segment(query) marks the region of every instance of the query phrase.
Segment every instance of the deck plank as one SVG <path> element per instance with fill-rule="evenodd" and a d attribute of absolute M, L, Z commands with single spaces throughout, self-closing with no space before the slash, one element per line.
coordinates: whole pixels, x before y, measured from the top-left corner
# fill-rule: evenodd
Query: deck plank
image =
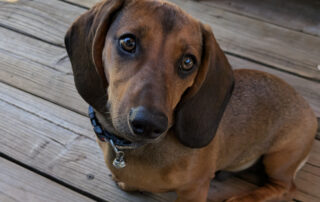
<path fill-rule="evenodd" d="M 94 134 L 88 118 L 79 114 L 72 112 L 61 107 L 8 86 L 0 83 L 0 108 L 4 110 L 0 115 L 0 152 L 5 154 L 29 166 L 48 174 L 66 183 L 102 198 L 112 201 L 166 201 L 170 198 L 172 194 L 163 195 L 139 194 L 140 193 L 131 194 L 125 193 L 118 189 L 115 184 L 111 179 L 110 173 L 104 164 L 103 155 L 96 142 Z"/>
<path fill-rule="evenodd" d="M 320 81 L 320 71 L 316 68 L 319 63 L 320 51 L 318 47 L 320 46 L 320 38 L 280 27 L 272 24 L 233 13 L 211 6 L 189 0 L 185 1 L 179 0 L 171 0 L 192 15 L 202 21 L 211 25 L 217 39 L 224 50 L 237 55 L 261 62 L 292 73 L 315 80 Z M 15 3 L 8 3 L 0 2 L 0 25 L 23 32 L 58 45 L 63 45 L 63 35 L 74 19 L 86 10 L 57 0 L 49 0 L 45 1 L 37 0 L 22 0 Z M 83 0 L 77 4 L 93 5 L 96 1 Z M 42 28 L 47 26 L 47 30 Z"/>
<path fill-rule="evenodd" d="M 246 16 L 270 23 L 274 24 L 301 32 L 302 32 L 317 36 L 320 36 L 320 14 L 319 16 L 320 5 L 319 1 L 309 0 L 289 0 L 291 1 L 283 0 L 266 0 L 262 1 L 250 0 L 199 0 L 202 4 L 211 6 L 219 8 L 242 15 Z"/>
<path fill-rule="evenodd" d="M 301 171 L 297 174 L 296 181 L 297 186 L 301 194 L 300 193 L 298 197 L 295 197 L 301 201 L 309 201 L 307 202 L 311 201 L 303 199 L 307 196 L 304 195 L 308 195 L 313 197 L 319 201 L 320 201 L 320 194 L 319 189 L 320 185 L 320 181 L 315 178 L 320 177 L 320 169 L 315 167 L 310 164 L 307 163 Z M 315 151 L 312 152 L 315 153 Z"/>
<path fill-rule="evenodd" d="M 29 92 L 50 101 L 66 107 L 75 111 L 85 114 L 87 105 L 80 97 L 75 88 L 71 65 L 64 48 L 57 47 L 23 35 L 3 28 L 0 28 L 0 81 L 4 82 L 11 85 Z"/>
<path fill-rule="evenodd" d="M 76 5 L 82 6 L 87 8 L 91 8 L 92 6 L 102 0 L 66 0 L 66 2 L 68 2 L 72 3 Z"/>
<path fill-rule="evenodd" d="M 87 105 L 80 97 L 75 89 L 71 67 L 69 60 L 66 56 L 66 51 L 62 48 L 49 44 L 0 27 L 0 56 L 3 60 L 0 60 L 0 80 L 10 85 L 28 92 L 77 112 L 84 114 L 87 112 Z M 320 83 L 308 80 L 273 69 L 232 56 L 227 56 L 234 69 L 242 68 L 255 69 L 272 73 L 282 78 L 294 87 L 297 91 L 303 95 L 310 104 L 319 118 L 320 116 Z"/>
<path fill-rule="evenodd" d="M 48 179 L 30 171 L 20 166 L 2 158 L 0 158 L 0 201 L 7 202 L 39 202 L 43 201 L 50 202 L 64 201 L 77 202 L 89 202 L 93 200 L 77 193 Z"/>
<path fill-rule="evenodd" d="M 76 6 L 75 6 L 56 0 L 48 0 L 44 1 L 40 0 L 21 0 L 12 2 L 0 1 L 0 25 L 26 34 L 59 46 L 64 46 L 63 39 L 69 25 L 82 13 L 87 10 Z"/>
<path fill-rule="evenodd" d="M 87 117 L 81 115 L 4 84 L 0 83 L 0 106 L 3 111 L 0 115 L 0 152 L 1 152 L 19 161 L 56 178 L 66 183 L 109 201 L 129 200 L 132 201 L 173 201 L 176 195 L 172 193 L 154 195 L 145 193 L 143 194 L 136 193 L 130 194 L 120 191 L 111 180 L 110 173 L 104 164 L 102 153 L 98 147 L 90 124 Z M 246 189 L 253 189 L 254 185 L 247 186 L 248 182 L 233 178 L 226 183 L 213 182 L 209 197 L 210 200 L 215 201 L 215 197 L 224 197 L 231 193 L 237 193 Z M 303 168 L 297 177 L 297 181 L 302 180 L 310 176 L 303 175 L 304 171 L 309 174 L 311 169 L 314 174 L 320 172 L 320 160 L 317 154 L 320 149 L 320 142 L 316 141 L 312 151 L 308 165 L 308 169 Z M 302 187 L 306 187 L 305 194 L 314 200 L 318 200 L 319 193 L 314 189 L 309 189 L 305 186 Z M 320 183 L 320 176 L 314 175 L 312 183 L 318 187 Z M 301 191 L 296 196 L 297 199 L 302 198 Z"/>
<path fill-rule="evenodd" d="M 251 18 L 233 13 L 204 4 L 195 2 L 192 0 L 169 0 L 174 3 L 175 3 L 193 16 L 210 25 L 211 26 L 216 37 L 223 50 L 241 56 L 249 58 L 255 61 L 258 61 L 295 74 L 320 81 L 320 71 L 316 68 L 319 63 L 320 51 L 320 38 L 318 37 L 308 35 L 287 29 Z"/>

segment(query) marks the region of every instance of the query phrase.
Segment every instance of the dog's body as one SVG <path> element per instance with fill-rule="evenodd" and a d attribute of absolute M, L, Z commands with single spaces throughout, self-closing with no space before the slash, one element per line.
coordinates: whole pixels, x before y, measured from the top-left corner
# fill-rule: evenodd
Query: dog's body
<path fill-rule="evenodd" d="M 191 149 L 182 145 L 171 131 L 158 143 L 148 145 L 132 151 L 126 151 L 127 167 L 123 169 L 117 169 L 112 166 L 114 155 L 108 144 L 100 142 L 100 146 L 104 152 L 106 161 L 109 168 L 115 176 L 116 180 L 120 182 L 120 186 L 128 191 L 139 190 L 154 192 L 176 191 L 180 192 L 192 190 L 197 191 L 203 191 L 202 196 L 206 197 L 210 181 L 217 170 L 238 171 L 243 170 L 251 166 L 264 154 L 264 164 L 268 167 L 268 159 L 270 155 L 271 168 L 266 168 L 270 177 L 281 178 L 290 184 L 297 171 L 305 161 L 311 148 L 315 132 L 315 121 L 314 116 L 307 103 L 294 90 L 281 80 L 269 74 L 250 70 L 235 70 L 235 89 L 221 121 L 216 135 L 209 145 L 200 149 Z M 198 195 L 195 201 L 205 201 L 205 197 L 201 199 Z M 272 158 L 278 152 L 279 156 Z"/>
<path fill-rule="evenodd" d="M 252 192 L 228 200 L 233 201 L 265 201 L 271 199 L 280 199 L 294 189 L 293 181 L 296 174 L 308 157 L 317 128 L 316 118 L 305 100 L 282 80 L 269 74 L 250 70 L 240 70 L 232 71 L 223 53 L 214 39 L 210 29 L 192 18 L 173 5 L 163 2 L 149 0 L 131 1 L 110 0 L 102 2 L 78 19 L 66 35 L 66 46 L 72 63 L 77 89 L 84 99 L 95 108 L 98 119 L 106 130 L 133 142 L 139 142 L 140 147 L 124 150 L 127 167 L 118 169 L 111 164 L 116 155 L 108 143 L 99 141 L 99 145 L 104 153 L 106 162 L 119 186 L 126 191 L 136 190 L 155 192 L 177 191 L 179 201 L 206 201 L 210 181 L 218 170 L 239 171 L 251 166 L 263 155 L 263 163 L 269 179 L 268 183 Z"/>

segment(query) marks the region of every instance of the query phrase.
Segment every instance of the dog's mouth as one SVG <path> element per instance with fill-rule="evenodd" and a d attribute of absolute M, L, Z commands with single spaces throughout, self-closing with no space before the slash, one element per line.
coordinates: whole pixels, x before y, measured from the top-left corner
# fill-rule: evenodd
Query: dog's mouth
<path fill-rule="evenodd" d="M 123 138 L 110 133 L 108 131 L 104 130 L 104 135 L 102 139 L 105 141 L 109 141 L 111 140 L 115 146 L 119 149 L 136 149 L 145 144 L 141 142 L 133 142 Z M 108 133 L 108 140 L 106 140 L 106 133 Z"/>
<path fill-rule="evenodd" d="M 91 123 L 93 127 L 93 129 L 99 140 L 103 142 L 109 142 L 109 143 L 114 145 L 115 146 L 119 149 L 135 149 L 145 144 L 146 143 L 140 142 L 134 142 L 118 136 L 104 129 L 103 128 L 100 123 L 96 116 L 92 106 L 89 106 L 88 114 L 91 121 Z"/>

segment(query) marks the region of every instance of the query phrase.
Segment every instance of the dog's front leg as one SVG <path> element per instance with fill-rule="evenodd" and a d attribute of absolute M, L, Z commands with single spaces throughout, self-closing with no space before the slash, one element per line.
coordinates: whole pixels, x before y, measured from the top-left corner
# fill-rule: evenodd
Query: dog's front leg
<path fill-rule="evenodd" d="M 182 188 L 176 191 L 178 196 L 176 202 L 206 202 L 207 200 L 208 191 L 210 186 L 210 179 L 200 184 L 193 184 L 186 187 L 182 187 Z"/>

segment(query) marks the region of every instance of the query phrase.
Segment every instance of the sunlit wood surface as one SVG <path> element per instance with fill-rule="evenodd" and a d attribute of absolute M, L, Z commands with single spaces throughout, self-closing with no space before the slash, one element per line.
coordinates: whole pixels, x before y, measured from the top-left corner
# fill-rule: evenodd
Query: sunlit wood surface
<path fill-rule="evenodd" d="M 110 173 L 104 164 L 102 153 L 98 148 L 92 128 L 86 115 L 87 105 L 80 97 L 75 88 L 70 63 L 65 51 L 63 41 L 66 30 L 76 18 L 94 4 L 98 0 L 0 0 L 0 170 L 0 201 L 93 201 L 97 200 L 114 202 L 137 201 L 173 201 L 177 196 L 173 193 L 160 194 L 140 193 L 127 193 L 119 190 L 111 179 Z M 211 26 L 216 37 L 231 63 L 234 69 L 243 68 L 257 69 L 275 74 L 287 81 L 310 103 L 319 120 L 320 114 L 320 3 L 312 0 L 301 1 L 271 0 L 262 1 L 246 0 L 201 0 L 197 1 L 185 0 L 171 0 L 195 17 Z M 293 197 L 297 201 L 320 201 L 320 141 L 316 140 L 309 160 L 296 177 L 298 190 Z M 232 195 L 255 188 L 257 184 L 257 176 L 248 172 L 243 174 L 229 177 L 222 181 L 213 179 L 207 201 L 222 201 Z"/>

